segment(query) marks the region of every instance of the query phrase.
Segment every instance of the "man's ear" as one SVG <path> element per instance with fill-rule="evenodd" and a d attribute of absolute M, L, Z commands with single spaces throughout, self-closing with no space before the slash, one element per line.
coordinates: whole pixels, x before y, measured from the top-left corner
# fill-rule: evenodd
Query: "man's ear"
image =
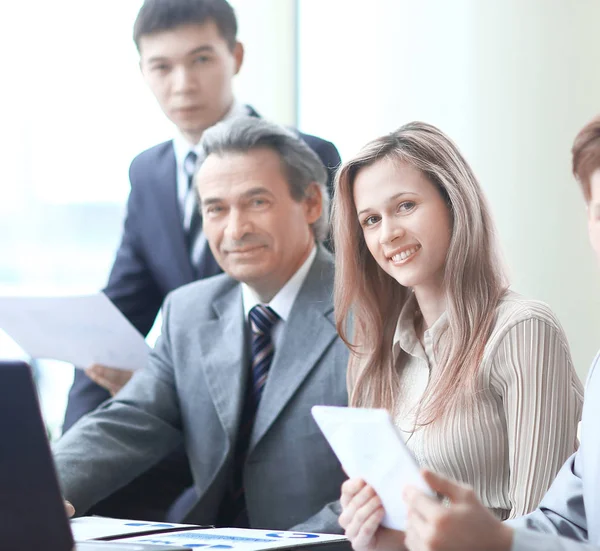
<path fill-rule="evenodd" d="M 306 217 L 309 224 L 315 223 L 321 217 L 323 206 L 323 200 L 321 188 L 316 182 L 312 182 L 306 189 L 304 200 Z"/>
<path fill-rule="evenodd" d="M 138 63 L 138 66 L 142 77 L 145 83 L 147 83 L 147 76 L 141 56 Z"/>
<path fill-rule="evenodd" d="M 237 41 L 232 52 L 235 60 L 235 74 L 238 74 L 242 66 L 244 59 L 244 55 L 245 53 L 243 44 Z"/>

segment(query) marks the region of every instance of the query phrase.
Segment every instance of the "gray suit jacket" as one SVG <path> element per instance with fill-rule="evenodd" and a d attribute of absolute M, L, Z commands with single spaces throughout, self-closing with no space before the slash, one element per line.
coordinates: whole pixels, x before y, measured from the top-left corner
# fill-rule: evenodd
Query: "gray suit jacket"
<path fill-rule="evenodd" d="M 579 449 L 564 465 L 536 511 L 524 517 L 507 522 L 516 529 L 512 547 L 513 551 L 530 551 L 543 549 L 545 551 L 579 551 L 600 549 L 600 433 L 598 426 L 600 415 L 600 352 L 592 365 L 587 381 L 581 429 L 581 444 Z"/>
<path fill-rule="evenodd" d="M 82 512 L 153 465 L 183 441 L 188 454 L 199 500 L 186 520 L 202 524 L 213 523 L 232 472 L 232 461 L 249 363 L 240 284 L 225 274 L 184 286 L 170 294 L 164 305 L 162 332 L 146 368 L 140 370 L 117 396 L 80 421 L 60 439 L 54 449 L 56 466 L 65 497 Z M 339 497 L 340 486 L 345 477 L 336 459 L 311 416 L 310 409 L 313 404 L 347 405 L 346 372 L 348 350 L 335 331 L 332 306 L 333 262 L 329 253 L 320 248 L 286 323 L 280 344 L 277 348 L 257 413 L 246 462 L 244 476 L 249 522 L 253 528 L 287 529 L 314 516 L 305 526 L 336 532 L 340 531 L 336 516 L 325 505 Z"/>

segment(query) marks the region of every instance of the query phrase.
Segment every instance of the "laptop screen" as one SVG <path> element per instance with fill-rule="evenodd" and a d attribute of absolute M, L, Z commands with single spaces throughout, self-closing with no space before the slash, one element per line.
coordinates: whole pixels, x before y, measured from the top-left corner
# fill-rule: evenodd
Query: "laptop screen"
<path fill-rule="evenodd" d="M 55 551 L 71 551 L 74 544 L 55 472 L 48 442 L 37 399 L 37 395 L 29 366 L 24 362 L 0 362 L 0 541 L 3 549 L 19 549 L 23 550 L 48 549 Z"/>

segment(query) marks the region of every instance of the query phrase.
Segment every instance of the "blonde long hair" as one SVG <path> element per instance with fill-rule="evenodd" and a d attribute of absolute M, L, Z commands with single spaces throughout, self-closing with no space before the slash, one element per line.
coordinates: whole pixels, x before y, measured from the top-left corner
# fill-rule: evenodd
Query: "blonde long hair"
<path fill-rule="evenodd" d="M 431 381 L 420 409 L 422 424 L 432 423 L 449 407 L 448 395 L 467 404 L 475 388 L 476 375 L 483 352 L 494 322 L 497 303 L 506 291 L 507 280 L 496 244 L 493 225 L 482 190 L 471 169 L 454 143 L 436 127 L 420 122 L 411 122 L 392 133 L 369 142 L 356 156 L 341 167 L 336 178 L 332 217 L 336 262 L 334 297 L 338 332 L 352 350 L 348 368 L 348 382 L 351 406 L 360 407 L 384 407 L 392 412 L 398 394 L 399 378 L 391 353 L 393 337 L 400 312 L 410 292 L 381 269 L 368 250 L 357 215 L 353 197 L 354 182 L 359 171 L 383 159 L 410 164 L 421 171 L 438 190 L 447 203 L 452 217 L 452 235 L 446 259 L 444 278 L 448 323 L 443 346 L 435 343 L 439 369 Z"/>

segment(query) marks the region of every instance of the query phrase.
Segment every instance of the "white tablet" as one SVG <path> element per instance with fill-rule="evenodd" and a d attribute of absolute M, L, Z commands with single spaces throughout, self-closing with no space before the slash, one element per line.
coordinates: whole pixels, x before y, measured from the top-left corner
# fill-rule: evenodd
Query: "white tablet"
<path fill-rule="evenodd" d="M 313 406 L 311 411 L 313 416 L 350 478 L 361 478 L 374 488 L 381 499 L 386 513 L 382 524 L 387 527 L 404 531 L 406 520 L 406 510 L 402 495 L 405 485 L 411 485 L 421 489 L 431 495 L 435 495 L 422 478 L 417 462 L 407 447 L 400 433 L 393 423 L 387 410 L 325 406 Z"/>

